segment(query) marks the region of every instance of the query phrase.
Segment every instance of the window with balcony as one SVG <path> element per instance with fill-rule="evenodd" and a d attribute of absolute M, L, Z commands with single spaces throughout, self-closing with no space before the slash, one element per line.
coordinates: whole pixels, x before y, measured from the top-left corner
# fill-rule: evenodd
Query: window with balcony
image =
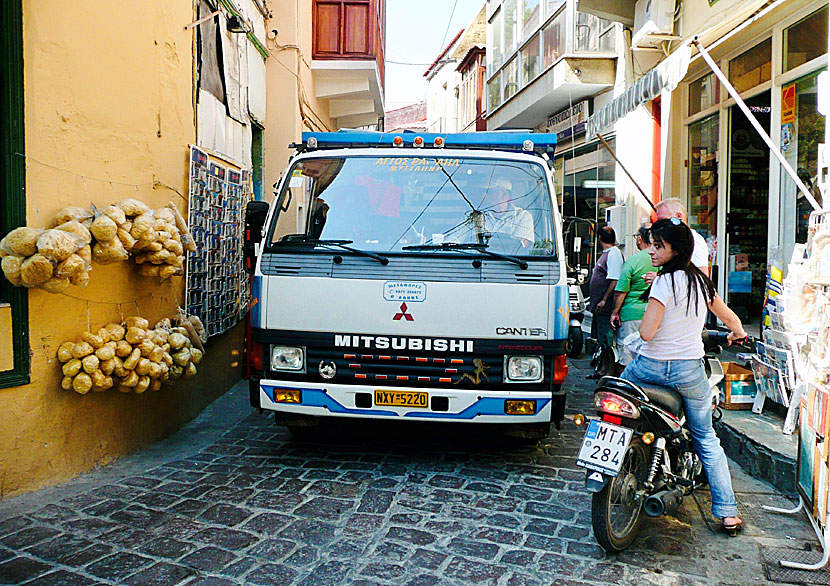
<path fill-rule="evenodd" d="M 505 102 L 519 90 L 518 67 L 518 59 L 514 57 L 504 68 L 502 73 L 503 77 L 503 94 Z"/>
<path fill-rule="evenodd" d="M 504 23 L 504 43 L 505 57 L 515 50 L 517 43 L 518 24 L 517 11 L 517 0 L 505 0 L 503 5 Z"/>
<path fill-rule="evenodd" d="M 540 34 L 537 33 L 520 52 L 522 68 L 522 82 L 524 86 L 529 83 L 540 73 Z"/>
<path fill-rule="evenodd" d="M 491 74 L 501 67 L 502 63 L 502 24 L 503 20 L 502 16 L 503 12 L 499 8 L 491 20 L 487 37 L 488 45 L 488 74 Z"/>
<path fill-rule="evenodd" d="M 565 32 L 566 15 L 565 11 L 561 11 L 542 31 L 544 52 L 544 69 L 550 66 L 556 61 L 565 53 Z"/>
<path fill-rule="evenodd" d="M 313 27 L 314 35 L 313 50 L 314 58 L 374 57 L 376 54 L 375 45 L 381 38 L 377 0 L 315 0 L 313 6 Z"/>
<path fill-rule="evenodd" d="M 489 81 L 487 85 L 488 89 L 488 109 L 491 111 L 498 107 L 502 103 L 501 96 L 501 91 L 500 74 L 497 74 L 493 79 Z"/>
<path fill-rule="evenodd" d="M 522 39 L 526 38 L 539 27 L 542 7 L 540 1 L 541 0 L 524 0 L 522 3 Z"/>
<path fill-rule="evenodd" d="M 615 46 L 615 29 L 614 22 L 599 18 L 593 15 L 579 12 L 577 14 L 574 47 L 575 52 L 614 52 Z"/>

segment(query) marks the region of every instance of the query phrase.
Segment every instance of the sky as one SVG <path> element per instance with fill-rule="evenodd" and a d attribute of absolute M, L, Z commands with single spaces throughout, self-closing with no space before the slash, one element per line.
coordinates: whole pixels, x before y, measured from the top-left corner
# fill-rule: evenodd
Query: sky
<path fill-rule="evenodd" d="M 387 0 L 385 105 L 387 111 L 403 107 L 420 101 L 425 98 L 427 84 L 423 74 L 457 32 L 470 24 L 486 0 Z M 393 62 L 414 63 L 419 65 L 402 65 Z"/>

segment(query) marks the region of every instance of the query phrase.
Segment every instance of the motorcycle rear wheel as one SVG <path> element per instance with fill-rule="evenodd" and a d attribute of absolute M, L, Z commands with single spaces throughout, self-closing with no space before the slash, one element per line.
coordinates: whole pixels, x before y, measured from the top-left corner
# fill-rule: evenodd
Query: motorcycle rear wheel
<path fill-rule="evenodd" d="M 642 521 L 642 500 L 636 502 L 633 497 L 647 478 L 649 463 L 649 450 L 638 437 L 632 441 L 626 452 L 619 475 L 609 481 L 601 491 L 592 496 L 592 524 L 594 535 L 598 543 L 609 553 L 617 553 L 623 551 L 632 543 L 639 531 Z"/>

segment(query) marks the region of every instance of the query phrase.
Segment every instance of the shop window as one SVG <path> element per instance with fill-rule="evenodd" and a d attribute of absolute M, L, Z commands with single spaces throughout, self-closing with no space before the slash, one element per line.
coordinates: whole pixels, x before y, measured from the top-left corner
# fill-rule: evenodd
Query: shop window
<path fill-rule="evenodd" d="M 22 1 L 13 1 L 0 3 L 0 28 L 4 33 L 0 38 L 0 165 L 4 171 L 4 177 L 0 184 L 0 238 L 16 227 L 26 224 L 25 175 L 24 158 L 18 155 L 25 152 L 23 77 L 23 32 Z M 28 316 L 27 291 L 19 287 L 14 287 L 4 278 L 0 277 L 0 388 L 23 385 L 29 382 Z"/>
<path fill-rule="evenodd" d="M 689 126 L 689 204 L 689 226 L 700 233 L 715 248 L 717 239 L 718 179 L 717 180 L 719 132 L 719 116 L 715 114 Z"/>
<path fill-rule="evenodd" d="M 719 83 L 713 72 L 689 84 L 689 108 L 688 115 L 693 115 L 719 103 L 720 89 Z"/>
<path fill-rule="evenodd" d="M 530 34 L 540 25 L 540 12 L 541 11 L 540 0 L 524 0 L 522 3 L 522 38 L 526 38 Z"/>
<path fill-rule="evenodd" d="M 538 33 L 521 51 L 522 71 L 522 85 L 524 86 L 531 82 L 539 73 L 540 59 L 540 41 Z"/>
<path fill-rule="evenodd" d="M 491 112 L 497 108 L 501 103 L 501 93 L 500 74 L 497 74 L 493 79 L 489 81 L 487 85 L 488 89 L 488 110 Z"/>
<path fill-rule="evenodd" d="M 729 79 L 738 92 L 743 92 L 759 85 L 771 79 L 771 39 L 767 39 L 729 62 Z"/>
<path fill-rule="evenodd" d="M 491 19 L 490 29 L 488 39 L 488 57 L 489 63 L 488 70 L 488 74 L 492 75 L 502 64 L 503 60 L 502 49 L 502 33 L 503 13 L 500 8 Z"/>
<path fill-rule="evenodd" d="M 557 61 L 565 53 L 565 37 L 564 33 L 566 18 L 566 11 L 562 11 L 543 29 L 544 65 L 545 69 Z"/>
<path fill-rule="evenodd" d="M 825 6 L 792 26 L 784 30 L 783 37 L 783 63 L 785 72 L 823 55 L 827 52 L 828 28 L 828 7 Z"/>
<path fill-rule="evenodd" d="M 577 217 L 588 220 L 604 222 L 605 210 L 615 204 L 615 163 L 606 148 L 593 146 L 574 155 L 567 153 L 560 161 L 564 160 L 564 177 L 562 195 L 563 215 Z M 615 142 L 612 137 L 608 142 L 613 149 Z"/>
<path fill-rule="evenodd" d="M 780 148 L 786 158 L 818 202 L 822 202 L 821 196 L 817 183 L 818 145 L 824 142 L 825 117 L 819 114 L 817 107 L 817 77 L 820 72 L 815 72 L 782 88 L 781 143 Z M 787 173 L 781 173 L 781 212 L 780 216 L 781 238 L 785 260 L 790 258 L 793 244 L 797 242 L 805 242 L 807 238 L 808 222 L 812 207 Z"/>

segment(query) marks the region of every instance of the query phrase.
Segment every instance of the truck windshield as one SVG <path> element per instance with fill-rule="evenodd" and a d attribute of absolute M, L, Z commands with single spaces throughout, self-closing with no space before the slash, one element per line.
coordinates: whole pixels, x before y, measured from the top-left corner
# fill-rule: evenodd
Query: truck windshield
<path fill-rule="evenodd" d="M 555 250 L 550 193 L 542 164 L 501 159 L 437 157 L 433 156 L 415 157 L 356 156 L 305 159 L 293 164 L 278 200 L 286 210 L 278 214 L 269 236 L 270 242 L 276 243 L 289 234 L 301 234 L 310 238 L 348 240 L 361 250 L 423 254 L 423 250 L 402 250 L 409 246 L 451 243 L 475 243 L 495 252 L 513 255 L 553 255 Z"/>

